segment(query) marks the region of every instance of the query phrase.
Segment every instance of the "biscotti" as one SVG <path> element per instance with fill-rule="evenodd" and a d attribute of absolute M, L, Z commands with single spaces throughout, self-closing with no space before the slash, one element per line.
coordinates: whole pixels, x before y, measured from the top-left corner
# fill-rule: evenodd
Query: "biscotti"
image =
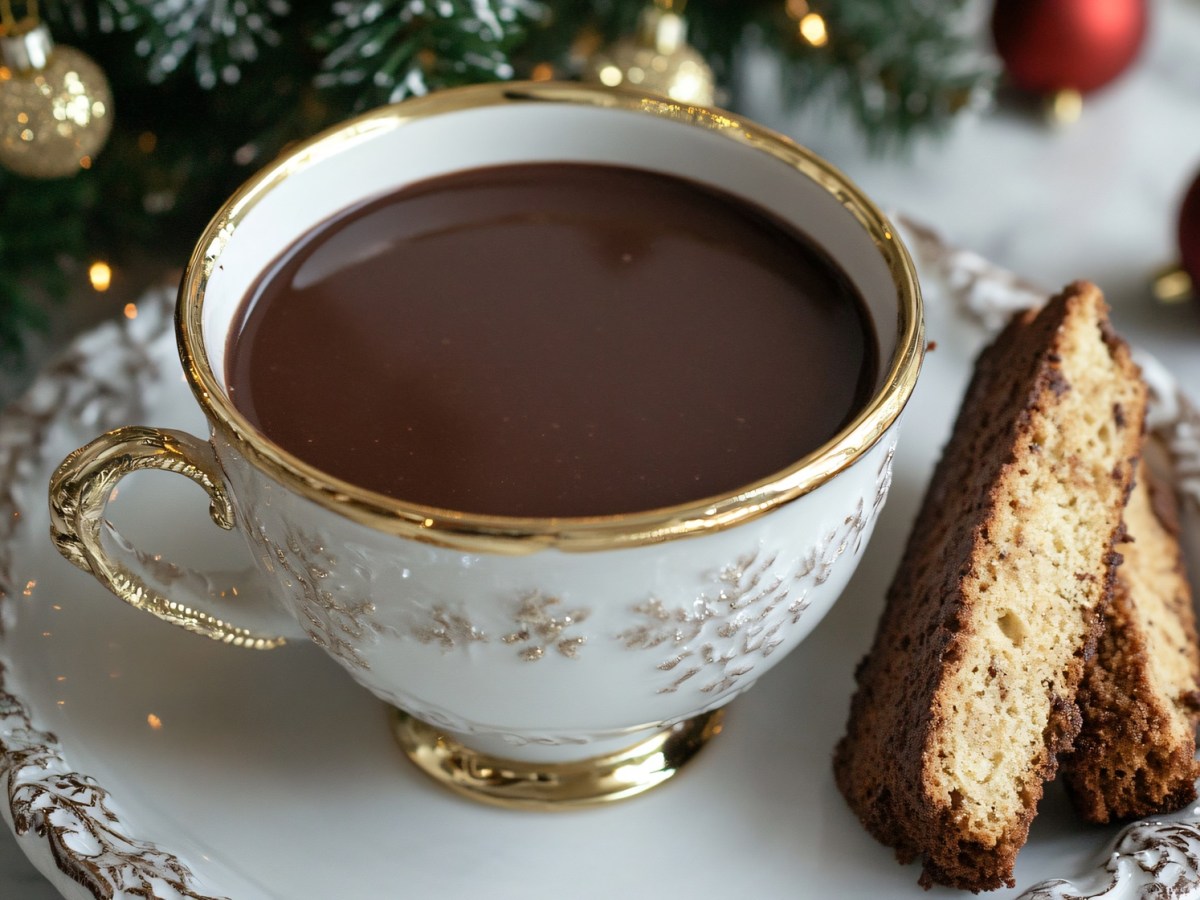
<path fill-rule="evenodd" d="M 895 848 L 900 861 L 923 859 L 922 884 L 940 883 L 974 891 L 1013 885 L 1012 868 L 1059 752 L 1069 746 L 1081 726 L 1075 696 L 1112 592 L 1117 555 L 1113 552 L 1140 447 L 1147 393 L 1125 343 L 1111 330 L 1103 297 L 1094 285 L 1073 283 L 1039 311 L 1018 315 L 979 357 L 952 435 L 935 470 L 887 598 L 872 648 L 859 667 L 847 732 L 835 751 L 835 780 L 851 807 L 874 837 Z"/>
<path fill-rule="evenodd" d="M 1143 464 L 1125 514 L 1128 539 L 1117 546 L 1123 557 L 1095 657 L 1088 665 L 1078 697 L 1083 723 L 1073 751 L 1061 760 L 1064 781 L 1079 814 L 1088 821 L 1102 823 L 1177 810 L 1196 798 L 1195 781 L 1200 775 L 1200 764 L 1195 759 L 1195 732 L 1200 713 L 1200 660 L 1191 592 L 1178 539 L 1178 513 L 1173 490 L 1155 482 L 1149 468 Z"/>

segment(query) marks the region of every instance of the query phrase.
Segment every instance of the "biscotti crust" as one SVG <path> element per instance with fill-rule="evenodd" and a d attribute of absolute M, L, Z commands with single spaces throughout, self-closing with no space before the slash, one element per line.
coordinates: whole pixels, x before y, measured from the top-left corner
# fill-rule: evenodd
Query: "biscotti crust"
<path fill-rule="evenodd" d="M 1079 814 L 1087 821 L 1103 823 L 1175 811 L 1196 798 L 1195 781 L 1200 775 L 1200 764 L 1195 759 L 1195 732 L 1200 713 L 1200 660 L 1192 598 L 1178 537 L 1178 514 L 1173 491 L 1157 481 L 1144 463 L 1125 515 L 1129 540 L 1119 545 L 1124 560 L 1117 572 L 1116 586 L 1095 657 L 1089 662 L 1078 696 L 1083 725 L 1072 752 L 1061 761 L 1064 782 Z"/>
<path fill-rule="evenodd" d="M 1059 752 L 1069 747 L 1081 724 L 1074 698 L 1112 590 L 1117 555 L 1112 551 L 1140 444 L 1146 392 L 1126 346 L 1111 330 L 1098 289 L 1077 282 L 1042 309 L 1017 316 L 979 358 L 951 437 L 935 470 L 886 602 L 873 647 L 860 666 L 846 735 L 835 752 L 835 778 L 850 805 L 876 839 L 895 848 L 901 861 L 923 858 L 923 880 L 976 891 L 1012 884 L 1012 868 Z"/>

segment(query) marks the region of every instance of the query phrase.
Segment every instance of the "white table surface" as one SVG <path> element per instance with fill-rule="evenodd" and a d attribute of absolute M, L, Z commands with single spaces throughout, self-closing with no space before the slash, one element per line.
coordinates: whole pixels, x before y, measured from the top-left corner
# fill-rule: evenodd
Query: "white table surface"
<path fill-rule="evenodd" d="M 950 138 L 918 145 L 907 158 L 875 159 L 858 147 L 851 131 L 815 113 L 785 114 L 772 107 L 769 83 L 756 90 L 757 104 L 745 112 L 791 135 L 831 159 L 889 210 L 899 210 L 936 228 L 947 238 L 1052 289 L 1078 277 L 1097 281 L 1110 299 L 1118 329 L 1171 368 L 1195 397 L 1200 395 L 1200 302 L 1167 307 L 1153 301 L 1148 287 L 1152 272 L 1175 257 L 1175 222 L 1183 191 L 1200 168 L 1200 1 L 1158 0 L 1152 3 L 1151 31 L 1142 57 L 1122 79 L 1088 100 L 1082 120 L 1066 129 L 1051 129 L 1028 111 L 1003 106 L 958 126 Z M 53 900 L 59 896 L 26 860 L 9 832 L 0 828 L 0 899 Z"/>

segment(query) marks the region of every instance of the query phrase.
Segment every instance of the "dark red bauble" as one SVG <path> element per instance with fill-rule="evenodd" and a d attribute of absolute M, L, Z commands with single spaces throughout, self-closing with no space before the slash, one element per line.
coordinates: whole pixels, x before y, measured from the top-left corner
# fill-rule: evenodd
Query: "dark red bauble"
<path fill-rule="evenodd" d="M 1195 294 L 1200 295 L 1200 255 L 1200 174 L 1198 174 L 1185 195 L 1180 209 L 1177 230 L 1177 236 L 1182 267 L 1191 276 Z"/>
<path fill-rule="evenodd" d="M 991 24 L 994 42 L 1010 79 L 1018 88 L 1043 95 L 1071 88 L 1084 93 L 1105 85 L 1125 71 L 1137 56 L 1146 34 L 1148 0 L 995 0 Z"/>

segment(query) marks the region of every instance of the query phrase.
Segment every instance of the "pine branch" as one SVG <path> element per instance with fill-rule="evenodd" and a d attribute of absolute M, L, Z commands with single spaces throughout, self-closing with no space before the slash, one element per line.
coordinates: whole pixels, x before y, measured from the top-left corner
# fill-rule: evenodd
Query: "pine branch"
<path fill-rule="evenodd" d="M 351 88 L 355 94 L 355 108 L 359 109 L 461 84 L 511 79 L 515 71 L 508 54 L 523 40 L 528 27 L 546 16 L 545 6 L 533 0 L 341 0 L 332 7 L 336 17 L 314 40 L 314 45 L 326 56 L 316 85 L 327 88 Z"/>
<path fill-rule="evenodd" d="M 198 83 L 202 88 L 211 89 L 221 83 L 232 85 L 241 81 L 243 67 L 256 61 L 263 49 L 281 45 L 281 36 L 274 23 L 291 12 L 288 0 L 239 0 L 233 3 L 218 0 L 106 0 L 119 28 L 140 34 L 134 48 L 138 55 L 148 60 L 147 74 L 151 84 L 161 83 L 190 60 Z"/>
<path fill-rule="evenodd" d="M 526 76 L 549 63 L 558 77 L 577 76 L 587 55 L 633 30 L 647 0 L 327 0 L 41 0 L 39 7 L 57 41 L 79 48 L 101 63 L 114 89 L 116 129 L 92 169 L 60 182 L 27 182 L 0 171 L 0 353 L 14 346 L 42 309 L 31 297 L 64 293 L 67 277 L 80 277 L 85 260 L 103 255 L 119 265 L 126 249 L 148 246 L 177 265 L 204 224 L 233 188 L 287 145 L 359 109 L 456 84 Z M 755 28 L 780 59 L 780 76 L 796 105 L 822 97 L 854 118 L 873 147 L 892 150 L 920 133 L 943 130 L 960 110 L 988 97 L 993 72 L 963 15 L 969 0 L 807 0 L 691 0 L 684 10 L 692 41 L 727 83 L 747 32 Z M 829 40 L 820 47 L 802 37 L 789 10 L 806 9 L 822 17 Z M 80 263 L 72 273 L 62 261 Z"/>
<path fill-rule="evenodd" d="M 823 94 L 851 110 L 869 144 L 878 151 L 899 149 L 918 133 L 941 133 L 961 110 L 983 106 L 989 100 L 997 73 L 993 61 L 979 49 L 978 36 L 967 26 L 968 0 L 947 0 L 935 4 L 896 0 L 845 2 L 838 0 L 812 0 L 811 9 L 823 17 L 828 40 L 818 46 L 805 39 L 782 7 L 769 13 L 764 29 L 784 62 L 783 83 L 797 106 Z"/>

